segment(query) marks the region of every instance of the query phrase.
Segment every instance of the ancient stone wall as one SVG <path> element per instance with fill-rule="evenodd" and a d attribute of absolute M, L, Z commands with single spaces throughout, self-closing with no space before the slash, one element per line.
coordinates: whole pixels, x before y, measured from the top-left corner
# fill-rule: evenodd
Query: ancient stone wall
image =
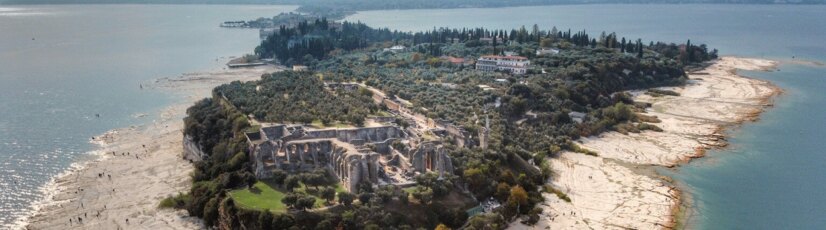
<path fill-rule="evenodd" d="M 355 153 L 349 152 L 343 149 L 337 149 L 331 153 L 331 160 L 329 166 L 331 170 L 342 183 L 347 190 L 353 192 L 357 192 L 359 183 L 364 182 L 374 184 L 378 182 L 378 170 L 379 166 L 378 161 L 378 154 L 374 153 Z"/>
<path fill-rule="evenodd" d="M 317 130 L 307 131 L 305 135 L 302 139 L 334 138 L 335 138 L 341 141 L 350 143 L 354 140 L 362 140 L 365 142 L 379 142 L 384 141 L 390 138 L 401 138 L 405 136 L 405 134 L 400 128 L 393 126 L 385 126 L 381 127 L 354 128 L 350 129 L 339 129 Z"/>
<path fill-rule="evenodd" d="M 261 128 L 261 132 L 263 135 L 262 139 L 269 140 L 275 140 L 280 139 L 286 135 L 285 125 L 276 125 L 278 126 L 274 126 Z"/>
<path fill-rule="evenodd" d="M 250 156 L 253 161 L 253 170 L 257 178 L 268 178 L 272 176 L 272 171 L 278 169 L 290 172 L 304 172 L 326 167 L 341 181 L 343 186 L 349 191 L 356 192 L 361 183 L 375 184 L 379 182 L 379 169 L 384 167 L 379 163 L 380 153 L 387 154 L 392 152 L 390 145 L 394 140 L 406 138 L 408 134 L 403 130 L 394 126 L 343 129 L 307 130 L 300 126 L 291 126 L 279 125 L 260 129 L 259 135 L 253 134 L 246 135 L 250 142 Z M 441 148 L 436 148 L 433 144 L 419 152 L 419 163 L 414 163 L 422 172 L 431 170 L 452 171 L 450 160 Z M 368 148 L 365 144 L 369 144 L 372 148 Z M 402 165 L 412 165 L 406 162 Z"/>
<path fill-rule="evenodd" d="M 445 173 L 453 173 L 453 167 L 452 162 L 445 149 L 442 145 L 437 145 L 433 142 L 426 142 L 421 144 L 416 148 L 411 151 L 408 157 L 410 160 L 415 170 L 422 173 L 429 171 L 433 171 L 442 175 Z"/>
<path fill-rule="evenodd" d="M 373 146 L 375 152 L 382 154 L 387 154 L 391 153 L 391 149 L 390 146 L 393 141 L 398 140 L 395 138 L 391 138 L 385 140 L 381 142 L 376 142 L 369 144 Z"/>

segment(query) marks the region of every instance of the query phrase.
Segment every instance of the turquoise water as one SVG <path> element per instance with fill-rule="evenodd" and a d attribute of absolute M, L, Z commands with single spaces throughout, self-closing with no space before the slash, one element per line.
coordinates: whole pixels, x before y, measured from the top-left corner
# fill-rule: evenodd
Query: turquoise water
<path fill-rule="evenodd" d="M 673 172 L 666 171 L 688 187 L 694 201 L 694 210 L 688 217 L 689 223 L 704 229 L 823 229 L 826 223 L 826 157 L 824 137 L 826 133 L 826 97 L 820 93 L 826 85 L 826 75 L 823 68 L 783 65 L 780 72 L 773 73 L 749 72 L 749 76 L 771 80 L 787 92 L 776 101 L 776 106 L 762 115 L 760 121 L 747 124 L 730 132 L 732 136 L 730 149 L 709 152 L 710 157 L 699 159 Z"/>
<path fill-rule="evenodd" d="M 152 116 L 141 117 L 137 114 L 153 114 L 175 99 L 172 95 L 152 90 L 141 90 L 139 86 L 159 77 L 175 76 L 187 72 L 216 68 L 220 65 L 215 58 L 241 55 L 250 52 L 259 43 L 258 30 L 218 28 L 218 24 L 223 21 L 272 16 L 296 8 L 291 6 L 217 6 L 175 5 L 88 5 L 0 6 L 0 229 L 9 228 L 14 220 L 28 212 L 33 202 L 44 197 L 43 186 L 54 176 L 68 169 L 73 163 L 92 158 L 95 146 L 89 142 L 91 136 L 99 135 L 111 129 L 145 123 L 152 120 Z"/>
<path fill-rule="evenodd" d="M 759 122 L 746 124 L 731 131 L 731 147 L 724 150 L 708 152 L 708 156 L 675 169 L 662 169 L 662 173 L 674 177 L 694 201 L 688 221 L 688 227 L 700 229 L 823 229 L 826 223 L 826 122 L 826 96 L 821 93 L 826 87 L 826 67 L 783 64 L 778 72 L 743 72 L 748 76 L 772 81 L 787 92 L 776 99 L 776 106 L 762 115 Z M 713 5 L 575 5 L 490 9 L 379 11 L 362 12 L 347 19 L 372 25 L 402 30 L 427 30 L 437 27 L 480 27 L 511 28 L 536 24 L 544 28 L 556 26 L 560 29 L 588 29 L 593 35 L 603 31 L 616 31 L 622 36 L 662 41 L 704 43 L 720 50 L 721 54 L 771 58 L 788 61 L 793 56 L 826 63 L 826 6 Z"/>

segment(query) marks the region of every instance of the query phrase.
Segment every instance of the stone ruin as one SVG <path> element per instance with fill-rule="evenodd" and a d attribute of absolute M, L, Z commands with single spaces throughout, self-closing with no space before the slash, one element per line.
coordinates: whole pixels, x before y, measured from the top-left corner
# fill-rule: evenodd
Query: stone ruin
<path fill-rule="evenodd" d="M 416 145 L 416 140 L 411 140 L 407 132 L 395 126 L 387 126 L 356 128 L 313 129 L 300 125 L 274 125 L 262 128 L 257 132 L 245 133 L 249 142 L 254 174 L 260 179 L 271 178 L 273 170 L 282 170 L 289 173 L 307 172 L 320 168 L 326 168 L 335 175 L 346 189 L 353 192 L 357 191 L 359 184 L 366 183 L 371 185 L 388 184 L 409 184 L 413 175 L 430 171 L 437 172 L 441 175 L 445 173 L 452 173 L 453 169 L 451 161 L 443 147 L 435 142 L 427 142 Z M 395 142 L 404 143 L 405 150 L 396 150 L 391 145 Z M 418 146 L 414 148 L 406 147 L 412 145 Z"/>
<path fill-rule="evenodd" d="M 426 171 L 431 171 L 438 172 L 442 176 L 444 172 L 453 173 L 453 167 L 451 159 L 449 157 L 445 148 L 436 142 L 424 142 L 416 148 L 410 151 L 409 158 L 412 162 L 412 167 L 417 171 L 423 172 Z"/>

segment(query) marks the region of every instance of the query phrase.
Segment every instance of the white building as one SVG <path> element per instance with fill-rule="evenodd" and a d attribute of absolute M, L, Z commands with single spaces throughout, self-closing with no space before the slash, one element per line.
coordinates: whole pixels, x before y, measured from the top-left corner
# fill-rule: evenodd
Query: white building
<path fill-rule="evenodd" d="M 495 70 L 505 71 L 509 72 L 513 74 L 525 74 L 530 64 L 530 62 L 527 58 L 519 56 L 509 56 L 487 55 L 488 56 L 483 56 L 478 59 L 476 65 L 476 70 L 487 71 L 497 71 Z"/>
<path fill-rule="evenodd" d="M 537 50 L 536 53 L 537 56 L 548 55 L 554 55 L 559 53 L 560 52 L 558 49 L 548 48 L 541 48 Z"/>
<path fill-rule="evenodd" d="M 388 51 L 396 53 L 405 51 L 406 49 L 406 47 L 402 45 L 395 45 L 389 48 L 385 48 L 384 51 Z"/>

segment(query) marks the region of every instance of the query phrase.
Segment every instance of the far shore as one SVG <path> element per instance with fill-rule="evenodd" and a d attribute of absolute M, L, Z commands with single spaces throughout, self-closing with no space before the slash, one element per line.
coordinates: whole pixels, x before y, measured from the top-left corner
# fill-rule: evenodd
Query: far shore
<path fill-rule="evenodd" d="M 544 194 L 546 201 L 540 205 L 543 209 L 539 223 L 533 226 L 526 226 L 519 223 L 512 224 L 511 229 L 676 229 L 685 221 L 680 217 L 686 212 L 683 194 L 671 183 L 671 179 L 657 174 L 651 170 L 652 166 L 672 167 L 703 156 L 707 149 L 727 147 L 724 131 L 748 121 L 755 121 L 761 112 L 772 105 L 774 97 L 783 91 L 769 82 L 738 75 L 737 70 L 773 71 L 779 62 L 769 60 L 737 57 L 722 57 L 703 69 L 689 73 L 689 83 L 681 87 L 663 87 L 659 89 L 676 91 L 680 96 L 653 97 L 640 92 L 633 92 L 635 101 L 651 103 L 644 115 L 659 117 L 661 123 L 654 123 L 665 131 L 661 132 L 647 131 L 625 135 L 615 132 L 604 133 L 598 136 L 583 138 L 577 142 L 580 146 L 598 153 L 599 157 L 589 156 L 581 153 L 565 152 L 550 160 L 555 174 L 548 183 L 568 196 L 572 202 L 567 202 L 552 194 Z"/>
<path fill-rule="evenodd" d="M 149 124 L 116 129 L 95 138 L 101 146 L 99 158 L 87 163 L 82 167 L 55 179 L 54 184 L 57 193 L 50 195 L 27 221 L 26 229 L 204 229 L 201 220 L 187 215 L 186 211 L 165 209 L 158 208 L 160 201 L 166 197 L 188 192 L 191 185 L 190 173 L 193 169 L 192 165 L 184 159 L 182 145 L 183 119 L 187 108 L 197 101 L 210 96 L 211 90 L 216 86 L 234 81 L 247 81 L 259 79 L 262 74 L 279 71 L 275 66 L 268 65 L 247 68 L 221 69 L 204 72 L 184 74 L 178 77 L 158 79 L 152 83 L 141 85 L 146 90 L 168 92 L 182 96 L 180 101 L 162 110 L 155 121 Z"/>

